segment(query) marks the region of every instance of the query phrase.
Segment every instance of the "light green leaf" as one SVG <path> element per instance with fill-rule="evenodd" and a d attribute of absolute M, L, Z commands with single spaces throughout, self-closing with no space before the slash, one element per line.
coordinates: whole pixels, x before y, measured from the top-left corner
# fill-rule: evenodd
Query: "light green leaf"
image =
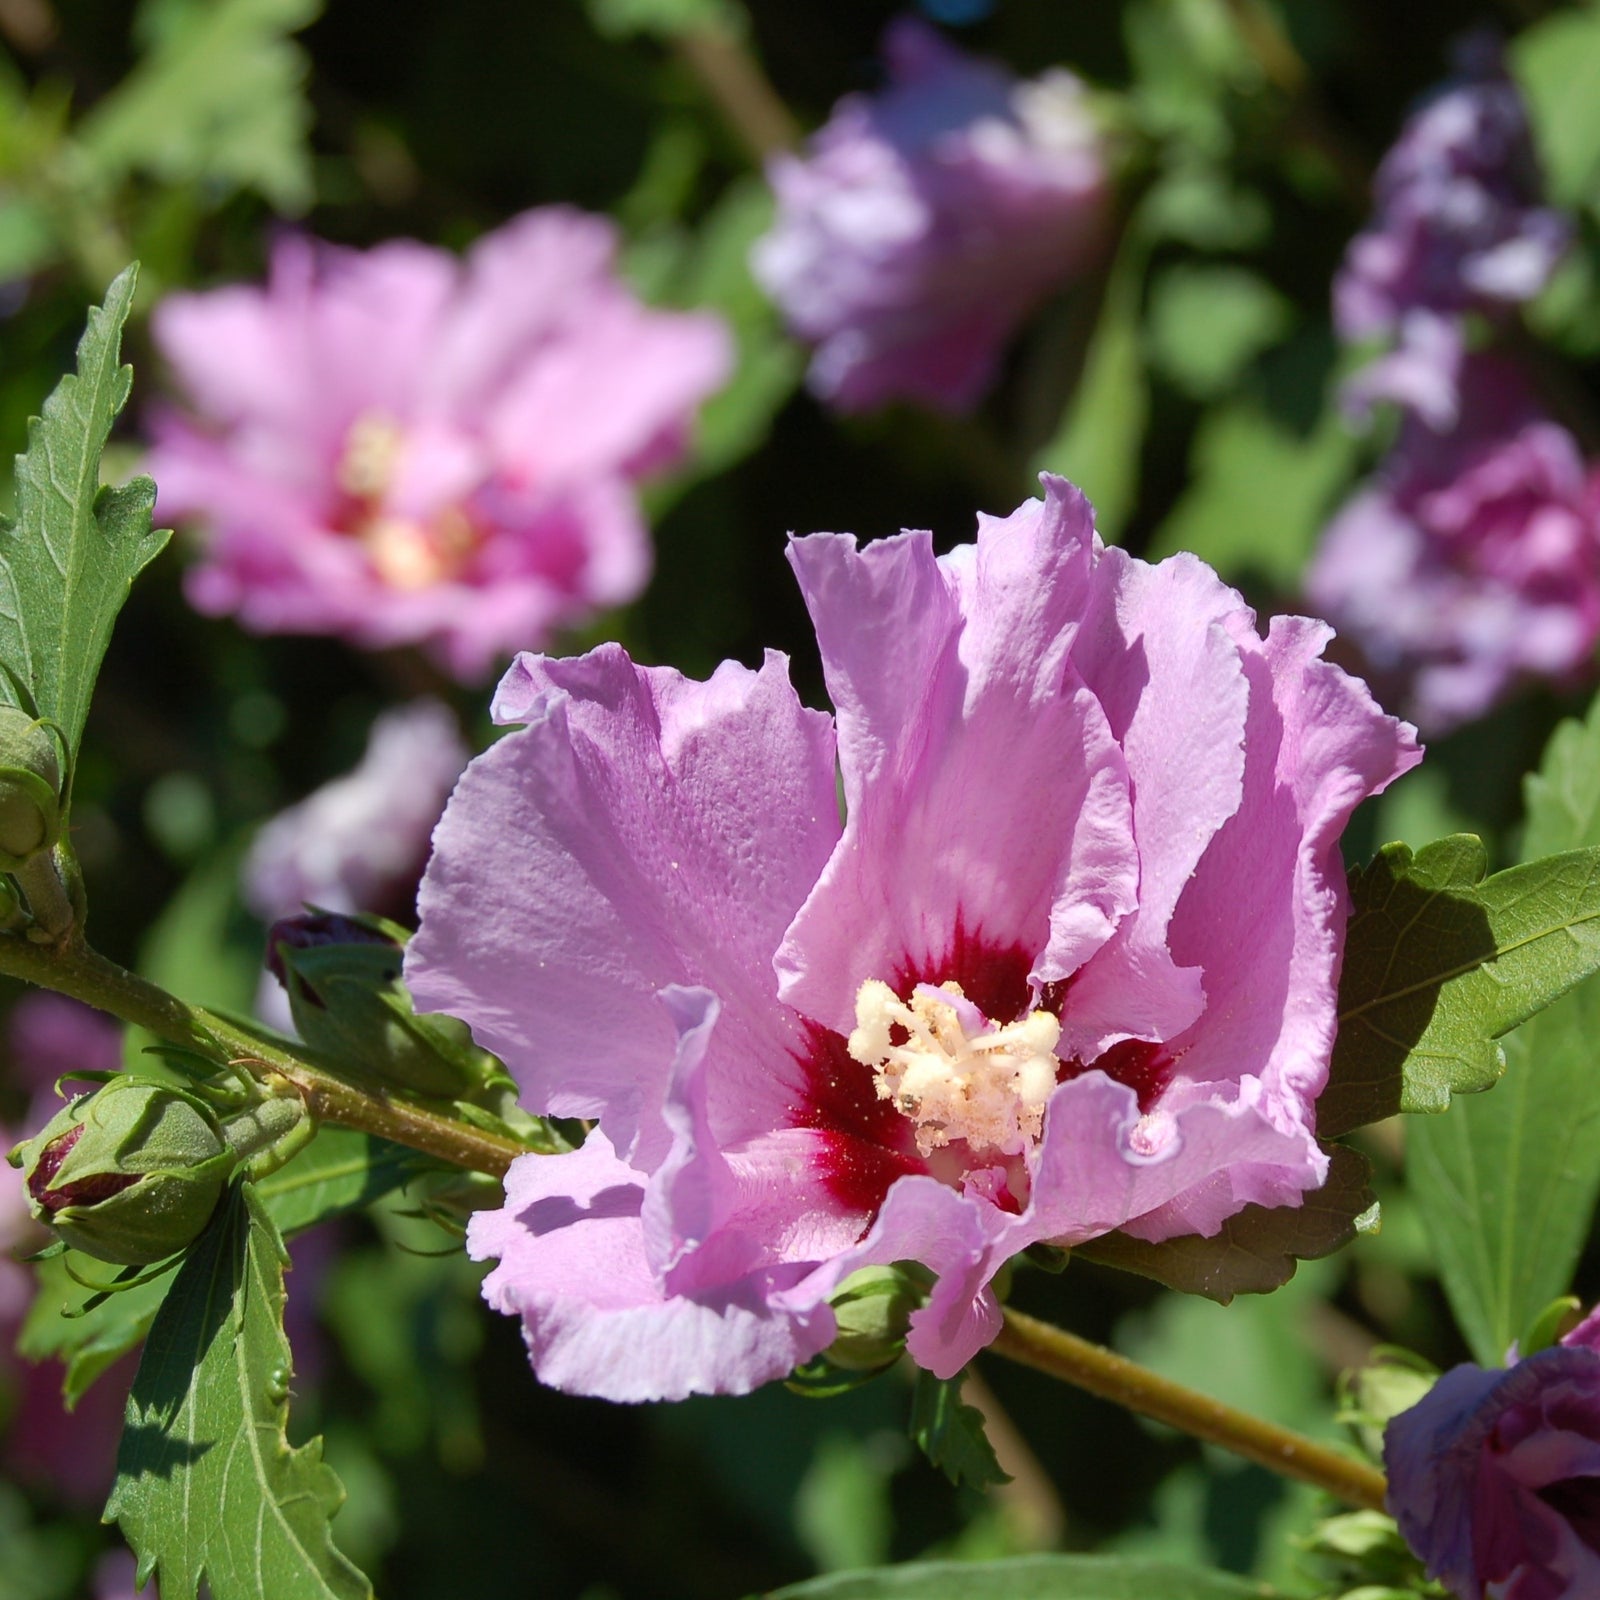
<path fill-rule="evenodd" d="M 292 1235 L 325 1219 L 366 1206 L 394 1191 L 420 1172 L 437 1170 L 436 1163 L 417 1152 L 375 1136 L 344 1128 L 323 1126 L 309 1145 L 279 1170 L 254 1185 L 280 1231 Z"/>
<path fill-rule="evenodd" d="M 1001 1469 L 985 1431 L 982 1413 L 959 1398 L 966 1369 L 943 1381 L 924 1369 L 917 1370 L 910 1426 L 911 1437 L 933 1465 L 941 1469 L 953 1484 L 981 1488 L 1010 1481 L 1009 1476 Z"/>
<path fill-rule="evenodd" d="M 1590 978 L 1506 1038 L 1506 1074 L 1492 1097 L 1460 1103 L 1449 1116 L 1415 1125 L 1408 1139 L 1408 1183 L 1419 1202 L 1437 1252 L 1438 1267 L 1458 1322 L 1479 1362 L 1498 1364 L 1538 1310 L 1569 1289 L 1600 1191 L 1600 1071 L 1596 1071 L 1595 1042 L 1600 1036 L 1600 982 Z M 1527 782 L 1526 857 L 1600 843 L 1600 704 L 1598 699 L 1585 720 L 1562 723 L 1547 747 L 1540 771 Z"/>
<path fill-rule="evenodd" d="M 644 33 L 669 38 L 676 34 L 699 28 L 713 28 L 742 36 L 746 19 L 732 0 L 587 0 L 587 10 L 597 31 L 612 38 Z"/>
<path fill-rule="evenodd" d="M 1191 453 L 1191 485 L 1155 534 L 1151 554 L 1156 559 L 1184 549 L 1197 554 L 1228 578 L 1252 573 L 1288 591 L 1295 588 L 1339 490 L 1349 477 L 1357 446 L 1331 409 L 1325 410 L 1312 433 L 1301 435 L 1253 399 L 1243 398 L 1208 410 L 1197 430 Z"/>
<path fill-rule="evenodd" d="M 16 518 L 0 524 L 0 660 L 33 701 L 32 712 L 60 723 L 71 751 L 77 751 L 94 683 L 114 622 L 137 574 L 161 549 L 170 535 L 150 528 L 155 485 L 142 477 L 123 488 L 100 488 L 100 455 L 131 386 L 132 369 L 119 363 L 120 335 L 132 302 L 137 269 L 129 267 L 111 284 L 103 307 L 92 310 L 77 353 L 77 371 L 64 377 L 45 403 L 41 418 L 30 421 L 27 452 L 16 459 Z M 16 685 L 0 680 L 0 698 L 19 701 Z"/>
<path fill-rule="evenodd" d="M 321 0 L 185 0 L 153 9 L 160 25 L 144 30 L 154 36 L 149 50 L 131 74 L 84 118 L 77 133 L 81 150 L 95 175 L 113 182 L 136 170 L 168 183 L 208 180 L 259 191 L 276 209 L 293 214 L 305 210 L 314 197 L 308 136 L 312 117 L 303 92 L 308 68 L 305 54 L 287 37 L 319 15 Z"/>
<path fill-rule="evenodd" d="M 1238 266 L 1208 266 L 1182 262 L 1160 273 L 1152 287 L 1146 335 L 1152 362 L 1185 391 L 1197 399 L 1208 400 L 1228 390 L 1248 363 L 1287 333 L 1294 316 L 1289 302 L 1261 277 Z"/>
<path fill-rule="evenodd" d="M 129 1401 L 116 1481 L 105 1518 L 118 1522 L 138 1558 L 140 1582 L 154 1571 L 165 1600 L 193 1600 L 202 1578 L 218 1600 L 366 1600 L 371 1585 L 334 1547 L 328 1522 L 344 1498 L 338 1479 L 321 1460 L 321 1439 L 291 1450 L 285 1434 L 292 1368 L 282 1328 L 284 1255 L 281 1239 L 249 1184 L 235 1185 L 186 1260 L 153 1326 Z"/>
<path fill-rule="evenodd" d="M 1600 848 L 1578 849 L 1518 865 L 1486 878 L 1484 846 L 1470 834 L 1440 839 L 1414 855 L 1406 845 L 1389 845 L 1351 879 L 1353 904 L 1339 993 L 1339 1028 L 1328 1085 L 1318 1104 L 1319 1131 L 1331 1137 L 1398 1111 L 1442 1112 L 1456 1093 L 1485 1089 L 1497 1081 L 1506 1063 L 1497 1040 L 1600 967 Z"/>
<path fill-rule="evenodd" d="M 1291 1207 L 1247 1206 L 1226 1221 L 1214 1237 L 1181 1236 L 1155 1244 L 1115 1232 L 1075 1247 L 1074 1255 L 1155 1279 L 1170 1288 L 1227 1304 L 1239 1293 L 1260 1294 L 1276 1289 L 1293 1277 L 1299 1261 L 1323 1258 L 1353 1241 L 1376 1202 L 1368 1183 L 1371 1168 L 1364 1157 L 1347 1146 L 1332 1146 L 1329 1177 L 1323 1187 L 1305 1196 L 1303 1205 Z"/>
<path fill-rule="evenodd" d="M 1078 485 L 1094 504 L 1097 528 L 1106 539 L 1116 538 L 1137 502 L 1140 456 L 1149 414 L 1149 394 L 1141 347 L 1140 310 L 1148 248 L 1142 236 L 1130 235 L 1112 272 L 1079 383 L 1054 437 L 1046 443 L 1033 464 L 1034 470 L 1059 473 Z"/>
<path fill-rule="evenodd" d="M 63 1361 L 62 1395 L 69 1409 L 75 1406 L 84 1393 L 113 1363 L 143 1342 L 175 1275 L 176 1268 L 151 1280 L 113 1293 L 93 1309 L 74 1315 L 63 1314 L 83 1306 L 88 1293 L 68 1275 L 63 1256 L 37 1263 L 38 1288 L 17 1341 L 19 1353 L 34 1362 L 55 1358 Z M 100 1268 L 101 1279 L 109 1279 L 113 1269 Z"/>
<path fill-rule="evenodd" d="M 1573 205 L 1595 200 L 1600 179 L 1600 99 L 1594 92 L 1600 69 L 1600 10 L 1591 5 L 1563 9 L 1521 32 L 1510 47 L 1510 64 L 1524 94 L 1550 197 L 1558 204 Z"/>
<path fill-rule="evenodd" d="M 1134 1558 L 1088 1555 L 1034 1555 L 979 1562 L 914 1562 L 884 1569 L 831 1575 L 773 1592 L 767 1600 L 1021 1600 L 1213 1600 L 1274 1600 L 1278 1592 L 1246 1578 Z"/>

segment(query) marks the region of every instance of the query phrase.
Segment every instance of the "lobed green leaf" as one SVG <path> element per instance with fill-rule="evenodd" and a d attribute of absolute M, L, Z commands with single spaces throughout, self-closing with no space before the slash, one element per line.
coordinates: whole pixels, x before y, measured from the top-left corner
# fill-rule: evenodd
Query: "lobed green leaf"
<path fill-rule="evenodd" d="M 945 1381 L 922 1369 L 917 1372 L 910 1425 L 911 1436 L 933 1465 L 941 1469 L 953 1484 L 980 1489 L 1011 1480 L 1001 1468 L 985 1432 L 983 1415 L 974 1407 L 963 1402 L 959 1394 L 966 1370 Z"/>
<path fill-rule="evenodd" d="M 1594 1041 L 1600 1034 L 1600 981 L 1591 977 L 1509 1035 L 1505 1042 L 1506 1072 L 1494 1096 L 1461 1102 L 1447 1118 L 1429 1119 L 1410 1130 L 1407 1173 L 1436 1249 L 1439 1271 L 1459 1324 L 1479 1362 L 1497 1365 L 1536 1313 L 1569 1288 L 1600 1191 L 1600 1073 L 1595 1070 Z M 1564 722 L 1552 736 L 1539 771 L 1526 782 L 1527 824 L 1522 853 L 1528 858 L 1600 843 L 1600 705 L 1597 699 L 1585 720 Z"/>
<path fill-rule="evenodd" d="M 1332 1137 L 1394 1113 L 1443 1111 L 1453 1095 L 1491 1087 L 1505 1067 L 1498 1039 L 1600 967 L 1600 847 L 1578 849 L 1515 866 L 1486 878 L 1484 846 L 1472 835 L 1455 835 L 1413 852 L 1405 845 L 1390 845 L 1350 878 L 1353 903 L 1339 993 L 1339 1029 L 1327 1088 L 1318 1103 L 1319 1132 Z"/>
<path fill-rule="evenodd" d="M 329 1522 L 343 1500 L 343 1488 L 321 1458 L 321 1439 L 291 1450 L 286 1435 L 292 1358 L 282 1329 L 285 1251 L 263 1204 L 248 1183 L 235 1185 L 188 1256 L 155 1320 L 129 1400 L 115 1484 L 105 1518 L 118 1523 L 137 1556 L 140 1584 L 155 1572 L 165 1600 L 193 1600 L 203 1579 L 216 1600 L 367 1600 L 371 1585 L 333 1545 Z"/>
<path fill-rule="evenodd" d="M 15 519 L 0 522 L 0 681 L 0 698 L 59 724 L 74 755 L 79 744 L 92 690 L 115 620 L 139 571 L 162 549 L 169 535 L 150 526 L 156 488 L 148 478 L 137 478 L 123 488 L 100 487 L 100 457 L 131 386 L 132 368 L 119 364 L 120 336 L 133 300 L 137 268 L 129 266 L 109 287 L 103 307 L 92 309 L 77 353 L 76 372 L 64 376 L 28 429 L 28 450 L 17 458 Z"/>

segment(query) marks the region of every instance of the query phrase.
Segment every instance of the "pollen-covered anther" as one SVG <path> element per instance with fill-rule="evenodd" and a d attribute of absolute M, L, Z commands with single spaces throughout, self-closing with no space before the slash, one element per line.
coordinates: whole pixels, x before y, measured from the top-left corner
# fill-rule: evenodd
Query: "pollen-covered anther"
<path fill-rule="evenodd" d="M 916 1125 L 917 1148 L 924 1156 L 958 1139 L 976 1148 L 1008 1154 L 1023 1154 L 1039 1138 L 1045 1104 L 1057 1081 L 1060 1022 L 1054 1014 L 1037 1008 L 1018 1021 L 1002 1025 L 992 1023 L 954 982 L 918 985 L 906 1002 L 881 980 L 867 980 L 857 993 L 856 1027 L 847 1039 L 850 1056 L 874 1070 L 878 1098 L 889 1100 Z M 904 1031 L 904 1042 L 896 1042 L 894 1028 Z"/>

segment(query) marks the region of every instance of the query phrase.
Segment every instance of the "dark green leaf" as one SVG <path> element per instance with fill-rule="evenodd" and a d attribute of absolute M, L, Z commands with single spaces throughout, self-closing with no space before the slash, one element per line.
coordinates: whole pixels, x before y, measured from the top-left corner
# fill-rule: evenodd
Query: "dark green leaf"
<path fill-rule="evenodd" d="M 942 1470 L 953 1484 L 978 1488 L 1010 1481 L 1000 1467 L 985 1432 L 981 1412 L 962 1401 L 959 1394 L 965 1371 L 948 1380 L 940 1380 L 927 1371 L 919 1369 L 914 1390 L 910 1429 L 911 1437 L 934 1465 Z"/>
<path fill-rule="evenodd" d="M 1350 878 L 1353 904 L 1339 993 L 1339 1027 L 1329 1084 L 1318 1104 L 1319 1130 L 1330 1137 L 1394 1113 L 1443 1111 L 1454 1094 L 1488 1088 L 1505 1067 L 1498 1039 L 1600 967 L 1600 848 L 1578 849 L 1512 867 L 1485 879 L 1484 847 L 1471 835 L 1455 835 L 1418 851 L 1392 844 Z"/>
<path fill-rule="evenodd" d="M 103 307 L 92 310 L 77 353 L 77 371 L 64 377 L 45 403 L 41 418 L 30 421 L 28 450 L 16 460 L 16 519 L 0 526 L 0 659 L 33 700 L 32 712 L 60 723 L 72 752 L 77 749 L 97 673 L 117 615 L 138 572 L 161 550 L 169 534 L 150 529 L 155 485 L 143 477 L 120 489 L 100 488 L 100 457 L 112 426 L 130 391 L 132 369 L 119 363 L 120 335 L 133 299 L 136 270 L 130 266 L 111 284 Z M 17 699 L 15 687 L 0 673 L 0 698 Z"/>
<path fill-rule="evenodd" d="M 767 1600 L 1273 1600 L 1277 1592 L 1251 1580 L 1223 1573 L 1190 1569 L 1162 1562 L 1112 1556 L 1078 1555 L 1035 1555 L 980 1562 L 945 1561 L 909 1563 L 879 1570 L 831 1575 L 773 1592 Z"/>
<path fill-rule="evenodd" d="M 1320 1259 L 1349 1243 L 1358 1235 L 1357 1221 L 1371 1211 L 1376 1200 L 1368 1185 L 1370 1166 L 1362 1155 L 1346 1146 L 1332 1146 L 1329 1180 L 1298 1207 L 1247 1206 L 1228 1220 L 1214 1237 L 1184 1236 L 1154 1244 L 1115 1232 L 1077 1246 L 1074 1255 L 1144 1275 L 1182 1292 L 1202 1295 L 1226 1305 L 1239 1293 L 1266 1293 L 1290 1280 L 1300 1260 Z"/>
<path fill-rule="evenodd" d="M 167 182 L 217 181 L 258 191 L 279 210 L 297 214 L 314 199 L 308 134 L 312 117 L 303 92 L 307 58 L 287 37 L 313 20 L 321 9 L 320 0 L 218 0 L 200 5 L 191 1 L 162 7 L 163 23 L 136 69 L 86 116 L 78 129 L 81 150 L 95 174 L 114 181 L 137 169 Z"/>
<path fill-rule="evenodd" d="M 1506 1073 L 1496 1092 L 1485 1100 L 1463 1102 L 1450 1116 L 1412 1128 L 1408 1145 L 1408 1176 L 1437 1250 L 1438 1266 L 1458 1321 L 1479 1361 L 1497 1364 L 1539 1309 L 1569 1289 L 1600 1191 L 1600 1073 L 1595 1070 L 1594 1042 L 1600 1034 L 1600 980 L 1589 979 L 1505 1039 Z M 1540 771 L 1528 780 L 1525 857 L 1600 843 L 1600 706 L 1598 700 L 1585 720 L 1563 723 L 1549 743 Z"/>
<path fill-rule="evenodd" d="M 334 1547 L 328 1522 L 344 1498 L 338 1479 L 321 1461 L 321 1439 L 291 1450 L 285 1434 L 292 1373 L 289 1348 L 282 1332 L 284 1251 L 277 1231 L 248 1183 L 234 1186 L 184 1264 L 153 1326 L 130 1398 L 107 1520 L 118 1522 L 138 1558 L 140 1579 L 156 1572 L 164 1600 L 193 1600 L 203 1578 L 216 1600 L 363 1600 L 372 1593 L 365 1579 Z"/>

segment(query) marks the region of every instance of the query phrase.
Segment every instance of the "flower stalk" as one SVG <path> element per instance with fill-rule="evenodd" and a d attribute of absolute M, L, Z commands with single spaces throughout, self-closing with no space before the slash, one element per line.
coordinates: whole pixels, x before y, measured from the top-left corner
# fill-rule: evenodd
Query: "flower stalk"
<path fill-rule="evenodd" d="M 1006 1309 L 1004 1325 L 989 1349 L 1135 1412 L 1222 1447 L 1279 1474 L 1308 1482 L 1352 1506 L 1383 1511 L 1387 1489 L 1385 1476 L 1374 1467 L 1313 1440 L 1176 1383 L 1102 1347 L 1015 1310 Z"/>
<path fill-rule="evenodd" d="M 525 1147 L 515 1140 L 379 1088 L 357 1085 L 281 1043 L 265 1039 L 238 1024 L 187 1004 L 99 954 L 78 937 L 48 948 L 14 936 L 0 937 L 0 973 L 57 990 L 106 1011 L 177 1046 L 229 1064 L 274 1087 L 292 1086 L 316 1119 L 389 1139 L 451 1164 L 500 1177 Z"/>

